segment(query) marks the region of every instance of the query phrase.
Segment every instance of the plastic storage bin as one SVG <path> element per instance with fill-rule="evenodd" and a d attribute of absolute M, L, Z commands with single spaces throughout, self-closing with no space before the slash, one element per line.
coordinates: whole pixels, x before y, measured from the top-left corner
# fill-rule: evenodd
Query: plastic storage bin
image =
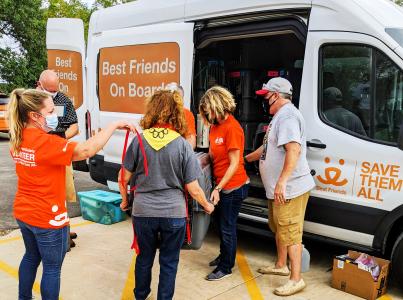
<path fill-rule="evenodd" d="M 120 208 L 121 198 L 120 194 L 115 193 L 106 191 L 98 190 L 94 190 L 92 191 L 78 192 L 78 196 L 80 197 L 80 204 L 82 216 L 84 219 L 103 224 L 108 225 L 122 221 L 125 219 L 126 215 Z"/>

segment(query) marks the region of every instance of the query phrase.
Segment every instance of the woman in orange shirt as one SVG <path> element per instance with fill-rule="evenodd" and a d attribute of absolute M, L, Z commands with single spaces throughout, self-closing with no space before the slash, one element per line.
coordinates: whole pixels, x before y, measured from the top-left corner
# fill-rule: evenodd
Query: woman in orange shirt
<path fill-rule="evenodd" d="M 244 146 L 244 132 L 237 120 L 232 115 L 236 107 L 234 99 L 231 93 L 223 87 L 216 86 L 209 89 L 202 98 L 200 102 L 199 109 L 200 113 L 206 122 L 211 125 L 209 138 L 210 146 L 210 154 L 213 164 L 213 173 L 216 185 L 212 193 L 211 198 L 214 204 L 218 204 L 218 210 L 217 208 L 220 237 L 220 253 L 218 257 L 210 263 L 210 266 L 216 266 L 215 270 L 208 275 L 205 279 L 213 281 L 220 280 L 231 275 L 235 260 L 237 241 L 236 228 L 237 220 L 241 205 L 243 200 L 247 197 L 249 185 L 249 179 L 245 171 L 243 158 Z"/>
<path fill-rule="evenodd" d="M 42 260 L 43 272 L 41 283 L 41 299 L 52 300 L 58 299 L 60 287 L 60 275 L 62 263 L 67 249 L 67 226 L 69 222 L 66 209 L 65 198 L 65 184 L 66 166 L 70 165 L 72 161 L 84 160 L 96 154 L 107 142 L 115 130 L 131 126 L 126 122 L 115 122 L 95 136 L 84 142 L 80 143 L 72 142 L 55 135 L 50 135 L 46 133 L 56 128 L 58 121 L 54 103 L 50 95 L 44 92 L 33 90 L 16 89 L 11 94 L 8 110 L 10 133 L 10 152 L 16 164 L 16 171 L 18 179 L 18 185 L 14 203 L 14 215 L 21 230 L 25 246 L 25 252 L 19 268 L 19 299 L 32 299 L 32 289 L 38 266 Z"/>

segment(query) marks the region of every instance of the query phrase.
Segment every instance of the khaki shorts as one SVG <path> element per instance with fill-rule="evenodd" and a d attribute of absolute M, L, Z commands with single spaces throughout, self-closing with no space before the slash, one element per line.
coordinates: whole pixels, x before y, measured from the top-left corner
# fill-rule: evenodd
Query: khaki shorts
<path fill-rule="evenodd" d="M 309 192 L 295 198 L 291 199 L 283 205 L 279 205 L 275 204 L 273 200 L 269 200 L 269 226 L 272 231 L 278 236 L 280 244 L 286 246 L 302 243 L 303 227 L 304 220 L 306 208 L 309 197 Z"/>
<path fill-rule="evenodd" d="M 73 169 L 71 165 L 66 167 L 66 201 L 69 202 L 75 202 L 77 201 L 76 196 L 76 192 L 74 184 Z"/>

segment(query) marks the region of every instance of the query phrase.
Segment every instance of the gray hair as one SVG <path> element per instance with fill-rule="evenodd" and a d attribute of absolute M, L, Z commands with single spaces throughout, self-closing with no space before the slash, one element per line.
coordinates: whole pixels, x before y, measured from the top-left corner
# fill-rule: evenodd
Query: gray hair
<path fill-rule="evenodd" d="M 279 93 L 280 96 L 285 99 L 292 101 L 292 95 L 285 93 Z"/>

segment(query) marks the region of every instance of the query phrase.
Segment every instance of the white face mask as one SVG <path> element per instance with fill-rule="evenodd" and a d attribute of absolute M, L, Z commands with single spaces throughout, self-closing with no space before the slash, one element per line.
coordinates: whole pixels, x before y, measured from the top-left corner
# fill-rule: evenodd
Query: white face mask
<path fill-rule="evenodd" d="M 54 114 L 46 116 L 46 117 L 39 113 L 45 120 L 45 124 L 44 124 L 37 123 L 44 131 L 48 133 L 48 132 L 53 131 L 57 128 L 58 124 L 58 119 L 57 114 Z"/>
<path fill-rule="evenodd" d="M 52 97 L 53 100 L 56 96 L 58 92 L 57 91 L 55 92 L 50 92 L 45 89 L 39 81 L 39 86 L 43 92 L 47 93 L 48 95 Z"/>

